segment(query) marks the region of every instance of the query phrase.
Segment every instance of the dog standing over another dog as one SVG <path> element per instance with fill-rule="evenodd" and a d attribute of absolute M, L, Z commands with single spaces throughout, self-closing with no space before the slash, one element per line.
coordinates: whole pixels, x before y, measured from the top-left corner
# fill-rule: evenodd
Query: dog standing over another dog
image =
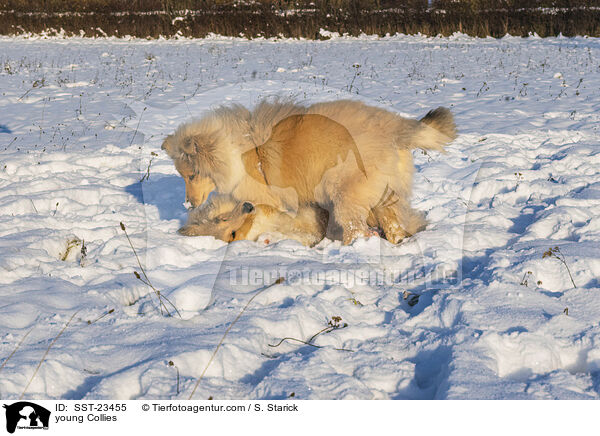
<path fill-rule="evenodd" d="M 274 210 L 306 218 L 305 212 L 295 215 L 304 208 L 317 207 L 329 212 L 329 232 L 340 227 L 344 244 L 348 244 L 356 238 L 372 234 L 368 227 L 378 227 L 390 242 L 396 243 L 420 230 L 425 224 L 422 214 L 410 208 L 413 171 L 412 149 L 440 150 L 457 135 L 451 112 L 444 108 L 435 109 L 420 120 L 406 119 L 386 110 L 349 100 L 342 100 L 317 104 L 307 107 L 289 102 L 263 101 L 252 111 L 238 105 L 220 107 L 200 119 L 183 124 L 164 140 L 162 147 L 173 160 L 186 185 L 186 198 L 195 208 L 204 203 L 213 190 L 228 196 L 234 202 L 268 206 Z M 268 221 L 264 221 L 259 230 L 268 230 Z M 314 234 L 318 235 L 322 230 L 315 227 Z"/>

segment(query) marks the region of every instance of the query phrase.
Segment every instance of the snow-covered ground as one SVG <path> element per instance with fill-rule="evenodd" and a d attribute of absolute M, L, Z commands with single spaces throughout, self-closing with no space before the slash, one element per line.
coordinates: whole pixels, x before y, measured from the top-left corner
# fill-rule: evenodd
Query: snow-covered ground
<path fill-rule="evenodd" d="M 600 398 L 600 39 L 588 38 L 531 38 L 476 39 L 457 34 L 449 39 L 414 36 L 339 38 L 323 41 L 213 39 L 168 41 L 0 38 L 0 366 L 0 398 L 104 399 L 187 398 L 225 332 L 254 294 L 282 274 L 287 280 L 260 293 L 233 326 L 197 388 L 194 398 L 312 399 Z M 270 244 L 242 241 L 228 245 L 208 237 L 188 238 L 175 233 L 185 219 L 184 183 L 159 145 L 179 123 L 218 104 L 235 101 L 248 106 L 268 95 L 283 95 L 310 102 L 352 97 L 415 118 L 442 104 L 453 110 L 461 133 L 444 154 L 417 152 L 413 206 L 427 213 L 428 228 L 395 247 L 375 237 L 346 246 L 327 240 L 310 249 L 289 240 Z M 180 310 L 182 317 L 161 316 L 155 292 L 133 275 L 142 271 L 119 223 L 123 221 L 150 282 Z M 340 327 L 320 333 L 309 346 L 289 338 L 273 348 L 284 337 L 307 341 L 331 323 Z"/>

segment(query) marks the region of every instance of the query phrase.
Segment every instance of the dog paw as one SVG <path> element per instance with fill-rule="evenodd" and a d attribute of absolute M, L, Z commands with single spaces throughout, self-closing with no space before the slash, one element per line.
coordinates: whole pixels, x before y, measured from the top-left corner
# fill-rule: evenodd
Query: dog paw
<path fill-rule="evenodd" d="M 184 236 L 198 236 L 195 226 L 191 225 L 186 225 L 177 230 L 177 234 L 178 233 Z"/>
<path fill-rule="evenodd" d="M 349 231 L 344 230 L 343 235 L 343 245 L 347 245 L 351 244 L 355 240 L 359 238 L 369 238 L 372 236 L 377 235 L 377 232 L 373 233 L 370 229 L 366 228 L 362 229 L 356 229 Z"/>

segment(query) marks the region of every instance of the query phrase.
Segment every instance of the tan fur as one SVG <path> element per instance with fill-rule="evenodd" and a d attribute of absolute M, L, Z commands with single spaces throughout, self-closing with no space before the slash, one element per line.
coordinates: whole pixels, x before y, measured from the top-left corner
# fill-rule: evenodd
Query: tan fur
<path fill-rule="evenodd" d="M 251 112 L 239 105 L 219 108 L 201 119 L 184 124 L 165 140 L 163 147 L 174 161 L 182 176 L 187 177 L 180 169 L 190 170 L 195 178 L 186 182 L 186 197 L 195 206 L 201 204 L 213 189 L 230 194 L 236 200 L 269 205 L 280 210 L 296 210 L 299 206 L 316 204 L 330 212 L 330 218 L 342 228 L 344 244 L 369 233 L 368 224 L 379 226 L 391 242 L 395 243 L 423 227 L 422 215 L 410 208 L 410 196 L 414 169 L 411 150 L 415 148 L 443 150 L 443 145 L 455 137 L 455 129 L 451 113 L 442 107 L 430 112 L 422 121 L 406 119 L 388 111 L 348 99 L 305 107 L 289 103 L 263 101 Z"/>
<path fill-rule="evenodd" d="M 249 202 L 237 202 L 229 195 L 212 195 L 207 203 L 200 207 L 190 211 L 186 225 L 179 229 L 179 233 L 188 236 L 212 236 L 223 241 L 230 242 L 237 240 L 249 240 L 256 241 L 261 236 L 266 236 L 265 240 L 294 239 L 308 246 L 313 246 L 324 238 L 326 230 L 328 217 L 327 212 L 318 207 L 302 206 L 295 215 L 280 211 L 270 205 L 251 205 L 252 209 L 248 208 Z"/>

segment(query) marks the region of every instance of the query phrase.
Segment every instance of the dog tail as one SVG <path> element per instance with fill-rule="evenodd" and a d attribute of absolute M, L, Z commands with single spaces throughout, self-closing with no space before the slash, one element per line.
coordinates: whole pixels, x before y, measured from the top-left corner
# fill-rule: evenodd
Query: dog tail
<path fill-rule="evenodd" d="M 456 138 L 456 127 L 453 116 L 449 109 L 443 107 L 439 107 L 430 111 L 420 120 L 420 127 L 415 134 L 411 141 L 414 148 L 418 148 L 426 150 L 434 150 L 443 151 L 443 146 Z"/>

